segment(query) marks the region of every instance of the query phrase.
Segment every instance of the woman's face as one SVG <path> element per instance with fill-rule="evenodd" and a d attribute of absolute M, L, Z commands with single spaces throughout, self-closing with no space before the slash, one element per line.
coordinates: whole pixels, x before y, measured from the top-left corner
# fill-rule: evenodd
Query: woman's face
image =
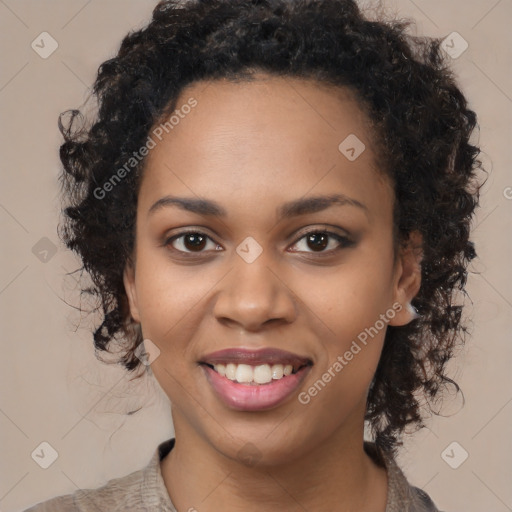
<path fill-rule="evenodd" d="M 172 123 L 149 134 L 157 145 L 150 150 L 138 199 L 134 269 L 128 267 L 124 275 L 133 318 L 141 322 L 143 336 L 161 351 L 152 364 L 153 373 L 171 401 L 177 439 L 184 432 L 229 457 L 256 459 L 273 464 L 299 456 L 335 436 L 347 443 L 362 432 L 367 392 L 379 360 L 387 325 L 407 324 L 405 305 L 419 287 L 404 256 L 394 260 L 392 221 L 393 191 L 387 179 L 378 172 L 380 162 L 372 150 L 367 120 L 355 101 L 341 89 L 329 89 L 313 82 L 260 75 L 256 82 L 231 83 L 227 81 L 197 82 L 181 93 Z"/>

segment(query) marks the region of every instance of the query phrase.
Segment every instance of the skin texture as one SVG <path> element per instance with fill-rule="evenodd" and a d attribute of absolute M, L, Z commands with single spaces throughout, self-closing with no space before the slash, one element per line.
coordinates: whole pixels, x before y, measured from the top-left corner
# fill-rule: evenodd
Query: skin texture
<path fill-rule="evenodd" d="M 349 92 L 302 80 L 257 75 L 257 81 L 235 83 L 224 80 L 194 83 L 181 93 L 177 108 L 193 96 L 199 104 L 149 153 L 139 194 L 133 264 L 126 267 L 124 279 L 133 318 L 141 324 L 144 338 L 152 341 L 161 352 L 152 364 L 153 374 L 171 401 L 177 445 L 161 463 L 163 477 L 174 505 L 181 511 L 194 507 L 201 512 L 224 509 L 236 511 L 327 510 L 385 511 L 387 476 L 363 451 L 363 426 L 367 392 L 379 360 L 385 333 L 384 328 L 305 406 L 293 395 L 274 409 L 257 412 L 242 412 L 230 409 L 216 397 L 197 362 L 206 354 L 225 348 L 278 348 L 309 357 L 314 365 L 297 392 L 307 390 L 348 349 L 359 333 L 371 326 L 397 302 L 404 306 L 388 324 L 404 325 L 413 319 L 405 307 L 418 291 L 421 279 L 419 255 L 408 248 L 393 252 L 393 188 L 378 170 L 378 158 L 372 150 L 368 120 Z M 305 197 L 342 194 L 363 204 L 364 208 L 347 204 L 278 221 L 276 211 L 283 203 Z M 214 218 L 167 206 L 148 213 L 152 205 L 165 195 L 214 200 L 227 211 L 225 218 Z M 323 255 L 305 237 L 304 229 L 344 235 L 352 242 L 344 246 L 331 237 Z M 367 147 L 352 163 L 337 148 L 349 134 L 355 134 Z M 247 236 L 254 238 L 264 251 L 253 263 L 246 263 L 235 250 Z M 209 238 L 199 253 L 185 236 L 165 244 L 171 236 L 189 231 L 205 233 Z M 249 442 L 257 447 L 257 463 L 247 464 L 238 454 Z M 192 257 L 181 256 L 178 249 L 192 253 Z"/>

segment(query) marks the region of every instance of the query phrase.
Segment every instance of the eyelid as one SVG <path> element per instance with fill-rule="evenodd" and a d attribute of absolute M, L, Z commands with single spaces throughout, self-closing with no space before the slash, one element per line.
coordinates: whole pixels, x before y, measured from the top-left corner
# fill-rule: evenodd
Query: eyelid
<path fill-rule="evenodd" d="M 335 235 L 343 238 L 352 239 L 352 238 L 349 232 L 341 228 L 333 226 L 326 224 L 314 224 L 313 227 L 309 226 L 301 229 L 293 235 L 297 241 L 309 234 L 321 233 L 325 233 L 331 235 Z"/>

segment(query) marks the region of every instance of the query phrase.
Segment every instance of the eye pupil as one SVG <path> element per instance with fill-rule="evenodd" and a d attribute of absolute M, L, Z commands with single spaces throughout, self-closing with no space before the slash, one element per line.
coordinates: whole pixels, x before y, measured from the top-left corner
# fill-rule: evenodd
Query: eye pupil
<path fill-rule="evenodd" d="M 189 249 L 201 249 L 205 246 L 206 237 L 205 237 L 200 234 L 196 233 L 190 233 L 185 236 L 184 243 L 188 250 Z"/>
<path fill-rule="evenodd" d="M 328 236 L 322 233 L 313 233 L 308 236 L 308 243 L 313 243 L 312 249 L 316 251 L 316 250 L 320 250 L 325 249 L 325 248 L 328 244 Z M 316 242 L 314 241 L 317 240 Z"/>

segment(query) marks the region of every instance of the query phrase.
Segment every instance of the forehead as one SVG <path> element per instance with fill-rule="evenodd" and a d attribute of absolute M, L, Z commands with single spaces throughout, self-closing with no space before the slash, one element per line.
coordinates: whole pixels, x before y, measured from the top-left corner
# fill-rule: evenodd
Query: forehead
<path fill-rule="evenodd" d="M 233 202 L 233 191 L 242 203 L 250 203 L 261 208 L 275 200 L 281 202 L 311 193 L 341 193 L 357 198 L 365 197 L 375 202 L 379 197 L 390 193 L 389 184 L 380 171 L 371 140 L 370 122 L 350 90 L 320 84 L 316 81 L 271 76 L 259 74 L 253 81 L 230 81 L 226 79 L 196 82 L 183 90 L 176 102 L 172 123 L 155 125 L 150 133 L 156 144 L 148 156 L 141 189 L 140 203 L 146 208 L 165 193 L 215 197 L 220 201 Z"/>

